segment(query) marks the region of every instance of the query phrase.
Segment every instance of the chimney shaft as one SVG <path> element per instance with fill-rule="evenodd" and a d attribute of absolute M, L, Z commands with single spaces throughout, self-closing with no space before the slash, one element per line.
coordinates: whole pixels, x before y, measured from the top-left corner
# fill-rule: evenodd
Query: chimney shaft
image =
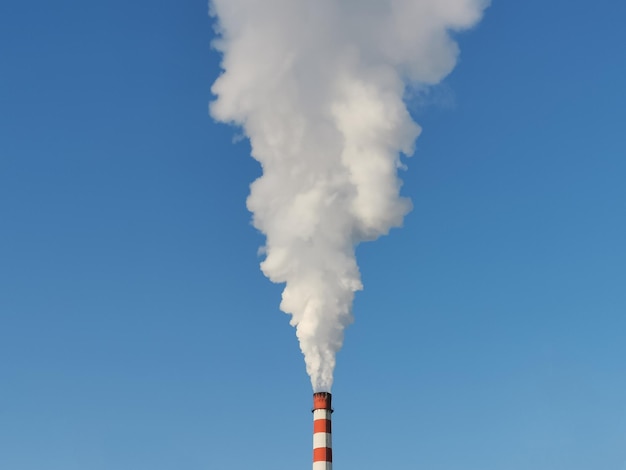
<path fill-rule="evenodd" d="M 332 395 L 327 392 L 320 392 L 313 395 L 313 418 L 314 422 L 313 439 L 313 470 L 332 470 L 332 451 L 331 428 L 331 415 L 333 411 L 331 404 Z"/>

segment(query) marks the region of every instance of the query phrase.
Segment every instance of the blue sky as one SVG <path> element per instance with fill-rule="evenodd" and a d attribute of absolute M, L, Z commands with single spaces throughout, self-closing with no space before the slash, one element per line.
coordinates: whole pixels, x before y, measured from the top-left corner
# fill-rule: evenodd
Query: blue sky
<path fill-rule="evenodd" d="M 211 84 L 219 72 L 219 56 L 208 47 L 213 35 L 205 1 L 5 2 L 0 6 L 0 375 L 0 468 L 10 470 L 122 470 L 310 468 L 310 385 L 289 319 L 278 310 L 281 288 L 262 277 L 257 250 L 264 240 L 251 226 L 245 204 L 249 184 L 260 172 L 245 142 L 233 143 L 234 129 L 213 123 L 207 113 Z M 402 179 L 415 207 L 401 230 L 358 249 L 365 290 L 357 295 L 354 322 L 338 357 L 334 391 L 335 466 L 342 469 L 584 470 L 626 468 L 626 314 L 626 175 L 625 6 L 611 1 L 495 1 L 477 29 L 459 36 L 462 53 L 458 67 L 423 107 L 413 102 L 411 110 L 424 130 Z"/>

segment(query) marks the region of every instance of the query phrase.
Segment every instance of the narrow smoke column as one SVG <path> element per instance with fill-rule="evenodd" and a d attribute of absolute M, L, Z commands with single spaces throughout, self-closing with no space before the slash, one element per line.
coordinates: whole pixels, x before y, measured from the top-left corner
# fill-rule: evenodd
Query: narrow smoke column
<path fill-rule="evenodd" d="M 332 451 L 331 428 L 331 415 L 333 411 L 331 405 L 332 394 L 327 392 L 320 392 L 313 395 L 313 417 L 314 421 L 313 442 L 313 470 L 332 470 Z"/>

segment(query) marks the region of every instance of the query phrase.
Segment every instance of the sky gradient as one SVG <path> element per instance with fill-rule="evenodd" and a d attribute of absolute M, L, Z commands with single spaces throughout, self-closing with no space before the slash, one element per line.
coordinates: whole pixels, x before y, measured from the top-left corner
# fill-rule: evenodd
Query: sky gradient
<path fill-rule="evenodd" d="M 249 184 L 261 172 L 235 129 L 214 123 L 207 113 L 211 85 L 219 73 L 219 55 L 209 47 L 213 34 L 205 1 L 5 2 L 0 7 L 0 436 L 0 468 L 10 470 L 123 470 L 309 468 L 311 457 L 311 388 L 293 330 L 278 308 L 281 286 L 271 284 L 259 271 L 257 249 L 263 242 L 245 207 Z M 403 192 L 415 204 L 402 229 L 357 250 L 365 289 L 356 295 L 355 318 L 338 357 L 334 388 L 334 457 L 336 469 L 521 470 L 626 469 L 626 343 L 626 217 L 626 118 L 624 5 L 607 1 L 529 2 L 494 2 L 477 28 L 458 37 L 462 59 L 453 73 L 427 97 L 410 99 L 410 111 L 423 130 L 403 178 Z"/>

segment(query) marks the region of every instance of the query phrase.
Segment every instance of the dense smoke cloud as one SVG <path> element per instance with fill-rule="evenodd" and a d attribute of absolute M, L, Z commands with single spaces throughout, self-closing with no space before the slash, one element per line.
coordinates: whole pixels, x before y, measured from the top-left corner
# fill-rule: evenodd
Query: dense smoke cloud
<path fill-rule="evenodd" d="M 420 130 L 407 111 L 403 98 L 406 85 L 426 86 L 438 83 L 454 68 L 459 50 L 449 33 L 472 27 L 480 18 L 487 0 L 213 0 L 211 10 L 217 19 L 219 38 L 215 45 L 223 54 L 223 73 L 211 88 L 217 98 L 210 107 L 213 118 L 240 126 L 251 141 L 252 155 L 262 165 L 263 175 L 252 184 L 247 206 L 253 214 L 253 225 L 266 235 L 265 259 L 261 264 L 262 272 L 275 283 L 286 283 L 280 308 L 291 316 L 315 391 L 329 391 L 332 385 L 336 354 L 342 345 L 344 328 L 352 321 L 351 310 L 355 291 L 363 289 L 353 249 L 360 241 L 373 240 L 401 225 L 405 214 L 412 208 L 409 200 L 399 196 L 401 184 L 397 176 L 401 154 L 410 155 Z"/>

